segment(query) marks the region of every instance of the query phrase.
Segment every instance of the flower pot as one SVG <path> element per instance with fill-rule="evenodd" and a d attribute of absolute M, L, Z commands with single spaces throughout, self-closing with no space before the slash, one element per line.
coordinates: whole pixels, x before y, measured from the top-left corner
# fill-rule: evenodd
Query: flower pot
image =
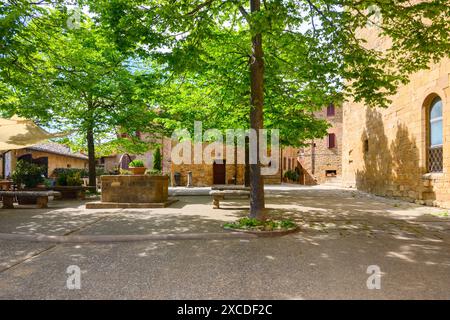
<path fill-rule="evenodd" d="M 129 170 L 135 175 L 141 175 L 145 174 L 146 168 L 147 167 L 129 167 Z"/>

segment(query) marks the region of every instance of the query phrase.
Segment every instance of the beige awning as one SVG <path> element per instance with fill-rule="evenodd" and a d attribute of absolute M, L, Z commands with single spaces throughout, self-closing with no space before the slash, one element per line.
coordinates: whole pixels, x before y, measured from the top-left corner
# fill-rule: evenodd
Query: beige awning
<path fill-rule="evenodd" d="M 66 136 L 69 133 L 61 133 L 53 134 L 48 132 L 36 125 L 33 121 L 15 116 L 10 119 L 6 119 L 0 118 L 0 150 L 5 151 L 9 150 L 20 149 L 31 146 L 51 138 Z"/>

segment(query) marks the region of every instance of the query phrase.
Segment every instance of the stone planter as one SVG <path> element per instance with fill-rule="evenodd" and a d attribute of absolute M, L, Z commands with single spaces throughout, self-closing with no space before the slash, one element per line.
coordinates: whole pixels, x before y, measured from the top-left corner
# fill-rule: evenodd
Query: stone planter
<path fill-rule="evenodd" d="M 283 229 L 268 231 L 261 230 L 247 229 L 232 228 L 228 227 L 224 227 L 225 230 L 236 232 L 246 233 L 255 235 L 259 237 L 275 237 L 282 236 L 297 232 L 301 229 L 298 226 L 293 228 L 287 229 Z"/>
<path fill-rule="evenodd" d="M 107 175 L 101 177 L 101 202 L 95 202 L 86 204 L 86 208 L 141 208 L 164 207 L 174 202 L 168 199 L 168 193 L 169 177 L 161 175 L 154 176 L 146 175 Z"/>
<path fill-rule="evenodd" d="M 74 199 L 83 200 L 85 197 L 85 188 L 82 186 L 56 186 L 52 188 L 52 189 L 61 193 L 61 198 L 59 199 Z"/>
<path fill-rule="evenodd" d="M 129 167 L 129 172 L 130 170 L 133 174 L 134 175 L 141 175 L 145 174 L 146 168 L 147 167 Z"/>

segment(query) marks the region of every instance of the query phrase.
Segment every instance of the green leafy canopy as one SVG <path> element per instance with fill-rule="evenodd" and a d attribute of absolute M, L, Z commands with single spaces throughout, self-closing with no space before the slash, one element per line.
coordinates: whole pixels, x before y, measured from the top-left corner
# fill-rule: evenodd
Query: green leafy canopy
<path fill-rule="evenodd" d="M 156 59 L 165 71 L 166 85 L 159 94 L 159 105 L 162 115 L 158 121 L 168 127 L 187 127 L 192 129 L 193 120 L 202 120 L 205 128 L 230 128 L 248 126 L 250 91 L 248 65 L 252 63 L 251 38 L 255 33 L 262 33 L 265 65 L 264 76 L 264 125 L 268 128 L 280 128 L 283 143 L 295 145 L 326 132 L 327 125 L 310 114 L 331 102 L 341 102 L 347 99 L 364 102 L 370 106 L 386 107 L 400 83 L 406 83 L 410 73 L 427 67 L 429 63 L 449 55 L 450 6 L 448 0 L 413 2 L 405 0 L 391 1 L 303 0 L 264 0 L 260 12 L 250 13 L 248 0 L 180 0 L 176 1 L 140 0 L 84 1 L 97 16 L 97 20 L 124 52 L 139 53 L 142 57 Z M 369 25 L 374 26 L 372 32 L 391 39 L 392 45 L 384 50 L 369 47 L 361 31 Z M 376 13 L 383 18 L 376 20 Z M 368 10 L 376 5 L 376 11 Z"/>

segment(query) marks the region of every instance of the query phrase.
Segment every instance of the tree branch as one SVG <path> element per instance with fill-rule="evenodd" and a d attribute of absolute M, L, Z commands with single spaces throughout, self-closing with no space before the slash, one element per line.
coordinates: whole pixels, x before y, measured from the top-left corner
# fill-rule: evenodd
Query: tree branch
<path fill-rule="evenodd" d="M 334 25 L 333 21 L 332 21 L 314 4 L 313 4 L 311 0 L 307 0 L 307 1 L 310 6 L 310 8 L 312 8 L 326 21 L 332 26 L 334 27 Z"/>
<path fill-rule="evenodd" d="M 239 10 L 243 16 L 247 21 L 248 23 L 249 21 L 249 15 L 248 13 L 242 5 L 239 5 Z"/>
<path fill-rule="evenodd" d="M 195 8 L 186 15 L 192 16 L 199 12 L 201 9 L 205 7 L 210 5 L 211 3 L 215 1 L 216 0 L 209 0 L 202 3 Z"/>

